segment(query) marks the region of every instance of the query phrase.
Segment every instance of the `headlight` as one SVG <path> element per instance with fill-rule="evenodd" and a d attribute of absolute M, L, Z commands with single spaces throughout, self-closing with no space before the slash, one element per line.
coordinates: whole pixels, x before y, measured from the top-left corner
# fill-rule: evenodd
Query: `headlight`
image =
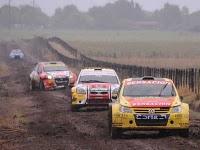
<path fill-rule="evenodd" d="M 69 78 L 72 79 L 73 79 L 73 75 L 74 74 L 70 73 Z"/>
<path fill-rule="evenodd" d="M 52 79 L 54 78 L 50 75 L 47 75 L 47 78 L 51 80 Z"/>
<path fill-rule="evenodd" d="M 120 112 L 125 113 L 132 113 L 133 111 L 129 108 L 124 106 L 120 106 Z"/>
<path fill-rule="evenodd" d="M 77 88 L 77 94 L 86 94 L 86 90 L 82 88 Z"/>
<path fill-rule="evenodd" d="M 112 95 L 117 95 L 119 90 L 119 88 L 115 88 L 112 92 Z"/>
<path fill-rule="evenodd" d="M 172 113 L 179 113 L 183 110 L 182 109 L 180 105 L 178 106 L 176 106 L 172 108 Z"/>

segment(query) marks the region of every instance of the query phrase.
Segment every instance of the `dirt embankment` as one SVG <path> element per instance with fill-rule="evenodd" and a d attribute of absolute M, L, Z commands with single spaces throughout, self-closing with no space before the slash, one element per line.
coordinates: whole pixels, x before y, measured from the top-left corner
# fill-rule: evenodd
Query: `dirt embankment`
<path fill-rule="evenodd" d="M 0 59 L 0 65 L 3 61 L 9 69 L 10 73 L 6 77 L 0 78 L 2 82 L 4 94 L 0 94 L 0 149 L 5 150 L 44 150 L 51 149 L 49 150 L 84 149 L 101 149 L 99 150 L 113 149 L 117 150 L 124 149 L 131 149 L 129 150 L 138 149 L 154 150 L 167 149 L 199 149 L 200 145 L 200 124 L 199 113 L 191 112 L 192 114 L 190 134 L 190 138 L 186 139 L 176 136 L 171 135 L 161 136 L 156 133 L 147 134 L 143 133 L 139 134 L 129 135 L 118 140 L 113 140 L 108 136 L 107 111 L 105 110 L 82 112 L 77 112 L 75 113 L 70 111 L 70 100 L 65 90 L 52 91 L 48 92 L 42 92 L 38 91 L 30 92 L 28 89 L 28 76 L 35 63 L 38 61 L 51 60 L 59 60 L 59 57 L 47 49 L 46 44 L 41 42 L 38 38 L 32 40 L 26 41 L 15 42 L 16 45 L 13 47 L 12 42 L 6 42 L 4 46 L 0 46 Z M 16 46 L 21 48 L 25 51 L 26 59 L 22 61 L 11 61 L 6 57 L 9 50 Z"/>

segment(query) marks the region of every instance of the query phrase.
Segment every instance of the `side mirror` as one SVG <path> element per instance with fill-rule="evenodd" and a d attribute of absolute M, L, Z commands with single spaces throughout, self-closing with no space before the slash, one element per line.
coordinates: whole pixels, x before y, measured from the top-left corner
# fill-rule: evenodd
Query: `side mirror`
<path fill-rule="evenodd" d="M 182 96 L 180 96 L 180 100 L 183 101 L 184 97 Z"/>

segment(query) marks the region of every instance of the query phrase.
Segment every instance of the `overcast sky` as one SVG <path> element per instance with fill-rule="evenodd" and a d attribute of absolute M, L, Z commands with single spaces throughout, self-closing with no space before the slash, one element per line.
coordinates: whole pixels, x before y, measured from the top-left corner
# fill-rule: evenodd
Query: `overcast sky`
<path fill-rule="evenodd" d="M 93 6 L 102 6 L 109 2 L 113 2 L 117 0 L 35 0 L 36 5 L 41 7 L 43 11 L 51 15 L 53 14 L 56 8 L 61 7 L 61 8 L 68 4 L 75 4 L 80 10 L 85 11 L 89 8 Z M 152 11 L 153 10 L 163 7 L 164 3 L 168 2 L 172 4 L 177 4 L 181 6 L 186 6 L 192 11 L 200 10 L 200 0 L 134 0 L 134 2 L 138 2 L 143 8 L 143 9 Z M 12 1 L 12 5 L 28 4 L 32 4 L 33 0 L 11 0 Z M 0 0 L 0 4 L 1 6 L 9 1 L 9 0 Z"/>

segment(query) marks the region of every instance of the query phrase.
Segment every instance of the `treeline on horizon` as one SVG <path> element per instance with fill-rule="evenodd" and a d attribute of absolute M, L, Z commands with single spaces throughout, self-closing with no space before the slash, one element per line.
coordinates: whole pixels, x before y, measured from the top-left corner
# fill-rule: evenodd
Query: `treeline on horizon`
<path fill-rule="evenodd" d="M 17 7 L 5 5 L 0 8 L 0 28 L 17 28 L 21 29 L 26 28 L 40 28 L 63 29 L 90 29 L 107 30 L 120 29 L 124 30 L 145 29 L 168 30 L 182 30 L 200 32 L 200 11 L 190 13 L 187 7 L 180 8 L 179 6 L 166 3 L 163 8 L 160 9 L 153 12 L 143 10 L 139 4 L 132 1 L 124 0 L 119 0 L 113 3 L 109 3 L 104 6 L 100 7 L 95 6 L 91 8 L 86 12 L 82 12 L 78 10 L 76 6 L 72 5 L 65 6 L 64 8 L 57 8 L 53 16 L 49 16 L 43 12 L 40 7 L 34 7 L 27 5 Z"/>

